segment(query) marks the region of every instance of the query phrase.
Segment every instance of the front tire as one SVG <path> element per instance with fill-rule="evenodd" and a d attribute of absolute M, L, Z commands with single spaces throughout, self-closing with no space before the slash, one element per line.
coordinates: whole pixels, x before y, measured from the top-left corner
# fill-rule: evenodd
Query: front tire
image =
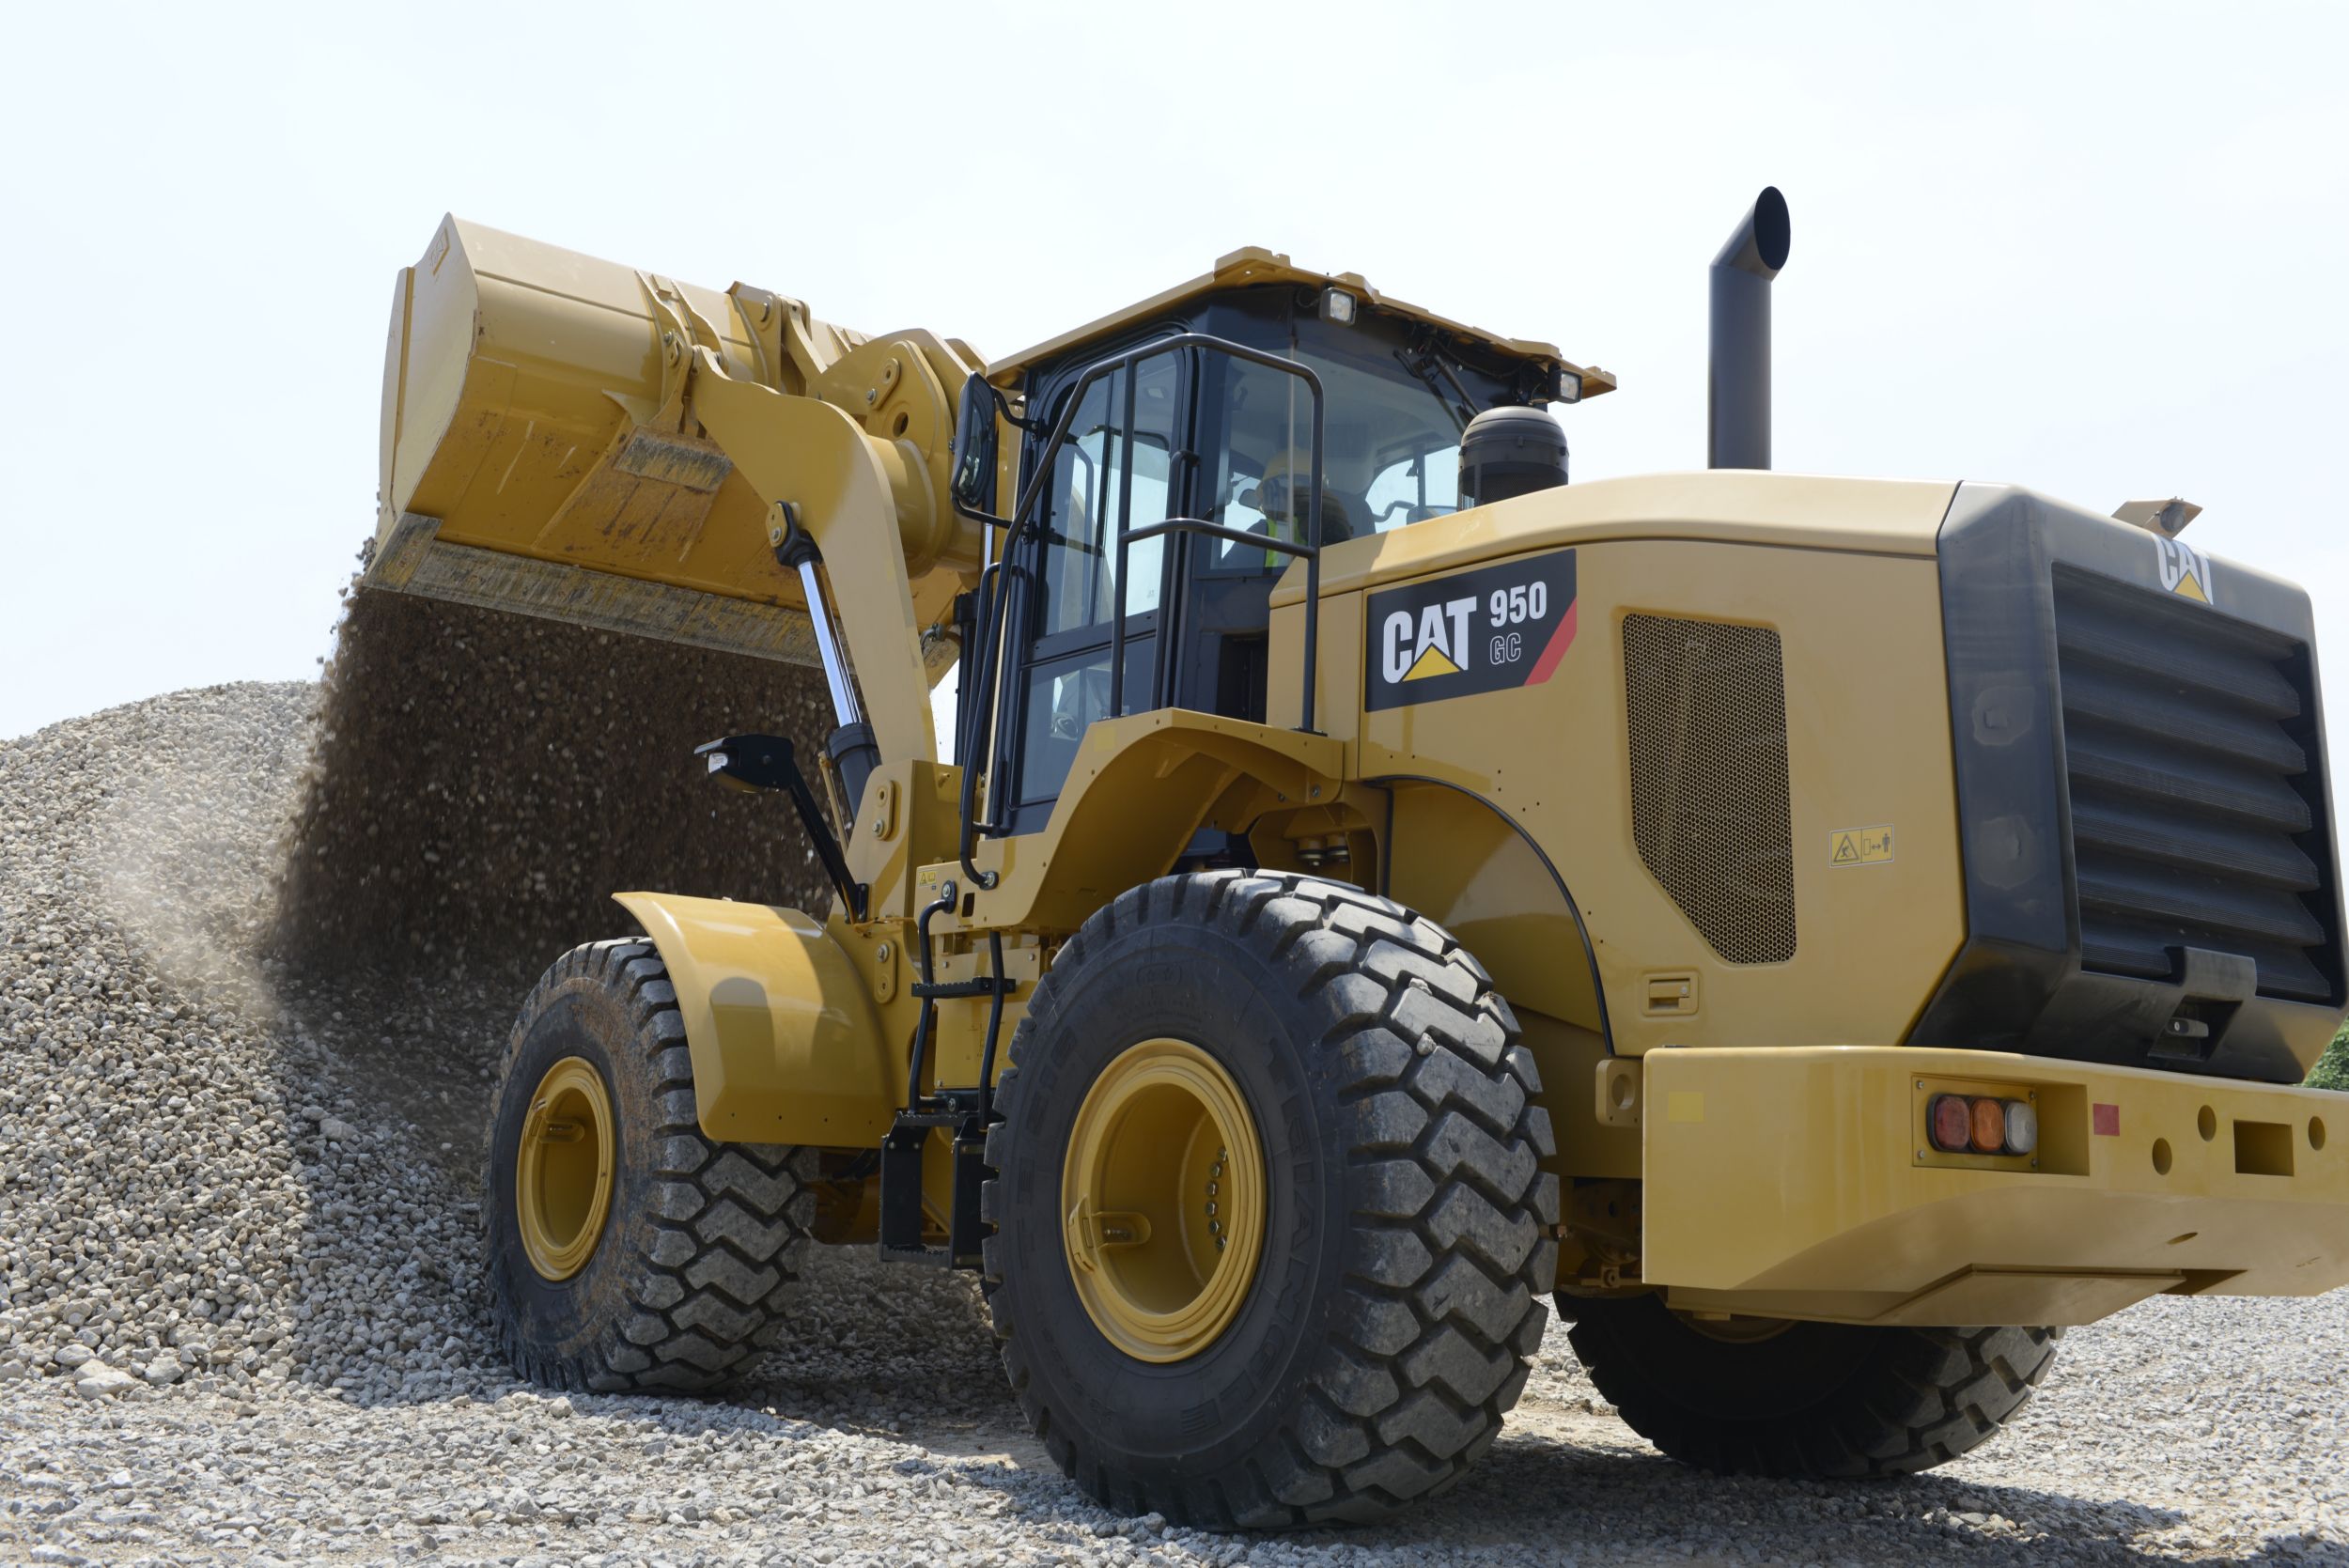
<path fill-rule="evenodd" d="M 525 1001 L 512 1035 L 494 1108 L 484 1188 L 486 1265 L 492 1324 L 516 1372 L 535 1382 L 579 1390 L 711 1389 L 743 1373 L 781 1332 L 783 1309 L 815 1211 L 816 1150 L 711 1141 L 699 1130 L 686 1033 L 664 967 L 650 943 L 638 939 L 588 943 L 556 960 Z"/>
<path fill-rule="evenodd" d="M 2062 1329 L 2040 1327 L 1921 1328 L 1738 1319 L 1709 1326 L 1672 1312 L 1652 1293 L 1632 1297 L 1558 1298 L 1574 1350 L 1596 1387 L 1634 1430 L 1673 1459 L 1717 1473 L 1817 1479 L 1880 1477 L 1918 1472 L 1946 1463 L 1985 1441 L 2022 1405 L 2053 1365 Z"/>
<path fill-rule="evenodd" d="M 1012 1046 L 988 1151 L 986 1274 L 1006 1371 L 1034 1428 L 1063 1469 L 1105 1506 L 1208 1529 L 1298 1527 L 1370 1519 L 1452 1485 L 1490 1444 L 1522 1387 L 1544 1326 L 1555 1259 L 1556 1180 L 1537 1168 L 1553 1148 L 1531 1056 L 1485 970 L 1440 928 L 1386 899 L 1320 878 L 1229 870 L 1163 878 L 1125 893 L 1089 919 L 1041 982 Z"/>

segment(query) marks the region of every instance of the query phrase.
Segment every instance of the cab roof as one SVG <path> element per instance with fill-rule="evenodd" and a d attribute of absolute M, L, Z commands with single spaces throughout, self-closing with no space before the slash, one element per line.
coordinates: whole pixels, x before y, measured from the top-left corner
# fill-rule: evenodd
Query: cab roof
<path fill-rule="evenodd" d="M 1461 323 L 1379 292 L 1357 272 L 1328 273 L 1298 266 L 1285 255 L 1249 245 L 1221 256 L 1207 273 L 988 365 L 984 374 L 990 382 L 1000 382 L 1072 347 L 1154 318 L 1202 296 L 1242 286 L 1279 283 L 1341 288 L 1386 313 L 1431 325 L 1514 357 L 1554 364 L 1581 378 L 1581 397 L 1585 399 L 1616 389 L 1613 373 L 1566 361 L 1556 347 L 1544 342 L 1508 337 Z"/>

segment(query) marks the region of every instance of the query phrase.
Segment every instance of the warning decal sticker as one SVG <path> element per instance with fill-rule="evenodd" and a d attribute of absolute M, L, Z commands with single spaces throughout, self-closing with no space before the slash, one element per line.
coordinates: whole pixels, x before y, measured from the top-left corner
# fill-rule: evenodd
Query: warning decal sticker
<path fill-rule="evenodd" d="M 1366 614 L 1365 709 L 1374 711 L 1546 682 L 1573 643 L 1576 630 L 1576 567 L 1573 550 L 1553 551 L 1371 594 Z"/>
<path fill-rule="evenodd" d="M 1831 831 L 1828 836 L 1828 855 L 1830 866 L 1849 866 L 1889 862 L 1893 860 L 1893 829 L 1889 825 Z"/>

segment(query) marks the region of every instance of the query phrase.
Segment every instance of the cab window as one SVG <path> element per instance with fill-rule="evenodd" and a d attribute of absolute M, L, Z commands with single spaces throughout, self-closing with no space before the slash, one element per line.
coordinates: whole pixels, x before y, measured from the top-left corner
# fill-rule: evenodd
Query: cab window
<path fill-rule="evenodd" d="M 1174 427 L 1177 362 L 1170 355 L 1137 366 L 1135 425 L 1131 452 L 1126 449 L 1124 425 L 1125 376 L 1111 377 L 1089 389 L 1056 462 L 1044 530 L 1040 613 L 1035 629 L 1040 638 L 1107 625 L 1116 605 L 1116 543 L 1122 511 L 1128 505 L 1135 527 L 1167 517 Z M 1128 616 L 1144 614 L 1158 608 L 1165 540 L 1161 537 L 1138 541 L 1128 550 L 1128 569 L 1132 579 L 1126 606 Z"/>
<path fill-rule="evenodd" d="M 1180 359 L 1172 355 L 1148 360 L 1087 388 L 1055 463 L 1038 520 L 1039 549 L 1034 558 L 1029 634 L 1034 648 L 1022 682 L 1018 817 L 1024 828 L 1042 818 L 1060 791 L 1087 727 L 1109 713 L 1111 626 L 1117 613 L 1117 542 L 1122 519 L 1138 527 L 1164 520 L 1173 510 L 1184 380 Z M 1168 543 L 1162 536 L 1128 547 L 1124 707 L 1128 712 L 1152 707 L 1157 629 Z M 1127 438 L 1126 414 L 1129 383 L 1134 406 L 1132 437 Z"/>
<path fill-rule="evenodd" d="M 1457 441 L 1391 461 L 1372 481 L 1363 500 L 1374 530 L 1380 533 L 1457 510 L 1458 447 Z"/>

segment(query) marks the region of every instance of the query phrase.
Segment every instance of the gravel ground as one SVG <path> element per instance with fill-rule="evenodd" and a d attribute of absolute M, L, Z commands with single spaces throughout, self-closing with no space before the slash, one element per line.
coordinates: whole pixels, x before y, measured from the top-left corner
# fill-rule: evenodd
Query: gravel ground
<path fill-rule="evenodd" d="M 1208 1536 L 1107 1515 L 1063 1482 L 1019 1426 L 969 1282 L 819 1249 L 807 1272 L 797 1341 L 729 1402 L 543 1395 L 516 1384 L 489 1345 L 475 1285 L 477 1159 L 490 1060 L 543 952 L 531 958 L 445 943 L 428 965 L 287 964 L 269 939 L 286 917 L 274 891 L 319 722 L 319 688 L 280 684 L 179 692 L 0 743 L 0 1562 L 1332 1563 L 2255 1560 L 2349 1563 L 2349 1441 L 2340 1374 L 2349 1294 L 2304 1303 L 2156 1300 L 2070 1339 L 2048 1385 L 2002 1436 L 1963 1462 L 1907 1483 L 1838 1486 L 1709 1480 L 1664 1461 L 1611 1416 L 1554 1335 L 1508 1433 L 1457 1491 L 1374 1532 L 1258 1539 Z"/>

